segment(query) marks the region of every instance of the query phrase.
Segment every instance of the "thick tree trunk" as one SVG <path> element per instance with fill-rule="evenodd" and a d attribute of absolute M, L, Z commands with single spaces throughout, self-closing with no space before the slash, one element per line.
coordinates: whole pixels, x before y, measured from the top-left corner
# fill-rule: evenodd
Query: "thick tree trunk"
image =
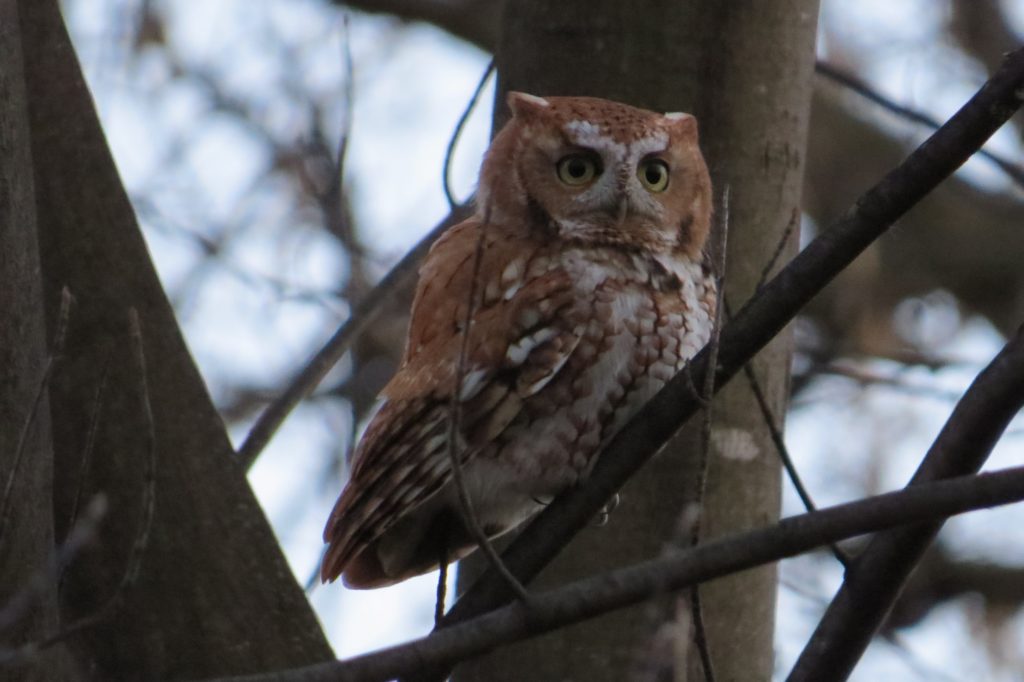
<path fill-rule="evenodd" d="M 55 631 L 58 621 L 56 581 L 46 571 L 53 545 L 52 485 L 53 455 L 49 432 L 49 410 L 45 392 L 36 400 L 45 383 L 47 355 L 33 188 L 29 134 L 17 0 L 0 0 L 0 656 Z M 60 680 L 64 671 L 63 648 L 50 652 L 50 665 L 44 666 L 16 666 L 13 673 L 26 680 Z"/>
<path fill-rule="evenodd" d="M 93 545 L 74 559 L 59 596 L 61 627 L 93 615 L 115 593 L 121 596 L 98 623 L 71 637 L 67 643 L 79 669 L 94 679 L 196 679 L 232 673 L 269 671 L 331 658 L 331 652 L 236 461 L 224 429 L 184 344 L 112 161 L 55 0 L 0 0 L 0 264 L 0 343 L 4 381 L 0 391 L 0 476 L 7 473 L 13 440 L 9 426 L 22 424 L 40 375 L 45 350 L 42 299 L 50 322 L 56 318 L 61 289 L 68 286 L 75 300 L 63 359 L 50 383 L 48 411 L 45 401 L 15 485 L 16 536 L 2 538 L 0 560 L 3 590 L 36 570 L 68 533 L 75 497 L 105 493 L 110 506 Z M 22 625 L 16 636 L 33 641 L 57 628 L 57 590 L 43 595 L 38 627 Z M 133 308 L 140 318 L 145 371 L 140 368 L 128 321 Z M 118 593 L 120 581 L 140 547 L 138 574 Z M 94 445 L 86 462 L 90 415 L 100 410 Z M 53 649 L 36 657 L 37 673 L 52 669 Z M 20 27 L 22 58 L 18 57 L 17 34 Z M 19 83 L 24 59 L 24 89 Z M 5 380 L 10 368 L 16 381 Z"/>
<path fill-rule="evenodd" d="M 730 187 L 727 283 L 728 302 L 736 309 L 750 296 L 788 228 L 798 223 L 800 185 L 810 97 L 817 12 L 817 0 L 724 3 L 708 0 L 679 3 L 623 2 L 619 0 L 547 0 L 509 4 L 497 57 L 501 90 L 516 89 L 540 95 L 595 95 L 656 110 L 693 112 L 700 122 L 702 143 L 718 193 Z M 677 654 L 688 649 L 679 637 L 688 623 L 671 623 L 677 599 L 668 597 L 662 605 L 631 609 L 502 650 L 456 669 L 455 680 L 561 680 L 667 679 L 687 679 Z M 695 495 L 700 428 L 690 425 L 623 491 L 621 503 L 606 527 L 585 530 L 538 581 L 549 585 L 658 554 L 679 531 L 680 519 Z M 714 403 L 715 424 L 702 523 L 705 537 L 763 525 L 779 514 L 779 462 L 751 392 L 741 376 Z M 768 567 L 702 587 L 710 652 L 719 680 L 765 680 L 771 677 L 776 572 Z M 771 345 L 753 365 L 775 415 L 783 415 L 788 377 L 789 340 L 783 337 Z M 692 679 L 701 679 L 692 651 L 686 656 Z M 792 230 L 782 260 L 796 248 L 797 230 Z M 499 93 L 498 121 L 504 120 Z"/>

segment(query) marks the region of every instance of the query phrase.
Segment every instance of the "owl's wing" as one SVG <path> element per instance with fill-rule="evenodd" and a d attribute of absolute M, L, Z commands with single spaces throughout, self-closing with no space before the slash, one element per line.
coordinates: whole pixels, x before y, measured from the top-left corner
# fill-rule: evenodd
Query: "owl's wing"
<path fill-rule="evenodd" d="M 480 235 L 480 224 L 469 220 L 451 229 L 432 249 L 422 269 L 412 313 L 407 350 L 400 370 L 382 392 L 385 402 L 371 422 L 355 454 L 351 478 L 331 514 L 323 537 L 329 546 L 321 571 L 325 582 L 343 574 L 349 586 L 370 587 L 388 584 L 428 570 L 436 561 L 438 546 L 418 547 L 430 541 L 430 519 L 415 519 L 413 513 L 450 481 L 450 458 L 447 448 L 451 396 L 456 384 L 463 331 Z M 575 309 L 572 280 L 540 244 L 523 237 L 485 229 L 475 311 L 467 345 L 459 395 L 460 411 L 461 461 L 468 462 L 521 414 L 524 402 L 557 375 L 579 343 L 583 323 Z M 398 523 L 406 523 L 409 532 L 402 531 L 404 548 L 389 540 L 388 548 L 376 546 L 382 535 Z M 413 556 L 430 551 L 426 566 Z"/>

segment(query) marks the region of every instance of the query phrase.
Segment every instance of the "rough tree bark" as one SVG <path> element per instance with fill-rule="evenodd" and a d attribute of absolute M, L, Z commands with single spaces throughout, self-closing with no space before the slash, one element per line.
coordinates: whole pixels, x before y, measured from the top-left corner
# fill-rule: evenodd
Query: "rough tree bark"
<path fill-rule="evenodd" d="M 752 292 L 787 228 L 797 219 L 813 64 L 817 1 L 801 0 L 773 3 L 718 3 L 711 0 L 682 3 L 630 3 L 617 0 L 555 2 L 551 0 L 508 5 L 497 56 L 501 92 L 514 89 L 540 94 L 599 95 L 656 110 L 694 112 L 700 121 L 702 145 L 718 190 L 731 186 L 727 291 L 731 306 L 738 307 Z M 676 604 L 673 599 L 659 607 L 636 608 L 505 649 L 457 668 L 454 680 L 519 680 L 527 664 L 533 680 L 592 680 L 653 679 L 673 668 L 676 646 L 660 647 L 657 641 L 672 640 L 679 629 L 664 617 Z M 542 576 L 540 583 L 551 584 L 655 555 L 678 533 L 679 520 L 694 492 L 699 429 L 688 426 L 664 452 L 627 486 L 608 526 L 586 530 Z M 707 537 L 769 523 L 779 512 L 779 465 L 749 389 L 739 379 L 715 401 L 715 427 L 703 523 Z M 774 569 L 763 569 L 705 586 L 702 591 L 711 652 L 719 680 L 764 680 L 771 676 L 775 582 Z M 782 337 L 760 356 L 754 366 L 775 413 L 781 415 L 787 390 L 789 340 Z M 786 245 L 787 254 L 795 247 L 795 231 Z"/>
<path fill-rule="evenodd" d="M 135 544 L 145 544 L 137 578 L 129 583 L 107 618 L 67 640 L 78 673 L 97 679 L 195 679 L 224 674 L 274 670 L 331 658 L 331 652 L 236 461 L 224 429 L 187 350 L 153 268 L 125 192 L 118 177 L 55 0 L 4 0 L 0 5 L 0 310 L 4 315 L 0 362 L 14 370 L 15 382 L 1 386 L 0 475 L 6 471 L 10 446 L 7 424 L 24 421 L 28 393 L 38 381 L 44 349 L 43 312 L 53 321 L 64 285 L 76 297 L 62 363 L 54 374 L 25 464 L 16 481 L 17 535 L 13 547 L 3 538 L 0 574 L 21 579 L 48 558 L 68 533 L 75 496 L 104 492 L 110 507 L 93 546 L 74 561 L 59 596 L 59 618 L 63 626 L 90 615 L 116 591 Z M 140 318 L 152 423 L 145 416 L 143 386 L 128 334 L 129 310 L 135 308 Z M 58 598 L 51 589 L 37 624 L 15 632 L 21 642 L 56 632 Z M 95 445 L 83 467 L 90 414 L 99 408 Z M 33 660 L 39 674 L 53 669 L 54 649 L 45 650 Z M 155 476 L 148 475 L 147 431 L 155 435 Z M 145 529 L 148 485 L 154 494 L 152 523 Z M 21 59 L 24 63 L 24 89 L 19 84 Z M 16 51 L 19 28 L 22 57 Z M 105 380 L 102 399 L 95 395 Z"/>
<path fill-rule="evenodd" d="M 0 615 L 0 649 L 11 649 L 44 636 L 58 624 L 56 583 L 48 577 L 34 592 L 29 588 L 33 580 L 45 573 L 53 542 L 52 488 L 53 454 L 50 440 L 48 404 L 43 393 L 38 405 L 35 398 L 45 380 L 48 351 L 45 338 L 39 258 L 35 227 L 31 156 L 17 4 L 16 0 L 0 0 L 0 321 L 0 495 Z M 27 680 L 59 680 L 64 669 L 63 649 L 53 651 L 50 667 L 18 668 L 15 673 Z M 27 608 L 17 609 L 22 617 L 12 623 L 13 604 L 28 598 Z"/>

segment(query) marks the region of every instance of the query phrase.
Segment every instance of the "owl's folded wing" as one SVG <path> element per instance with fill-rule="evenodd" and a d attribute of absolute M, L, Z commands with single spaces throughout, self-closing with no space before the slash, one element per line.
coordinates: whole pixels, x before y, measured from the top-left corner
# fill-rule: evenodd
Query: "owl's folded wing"
<path fill-rule="evenodd" d="M 461 369 L 460 358 L 480 227 L 475 223 L 464 223 L 446 234 L 431 252 L 421 272 L 421 281 L 413 307 L 407 351 L 401 369 L 382 392 L 386 402 L 371 422 L 355 454 L 351 479 L 331 515 L 323 536 L 330 546 L 321 571 L 324 580 L 333 580 L 392 527 L 438 492 L 451 478 L 448 438 L 451 399 L 458 381 L 460 461 L 467 462 L 501 434 L 522 412 L 524 401 L 541 390 L 558 374 L 579 343 L 583 322 L 574 306 L 573 282 L 540 245 L 499 235 L 485 238 L 476 290 L 478 294 Z M 410 537 L 413 546 L 422 538 Z"/>

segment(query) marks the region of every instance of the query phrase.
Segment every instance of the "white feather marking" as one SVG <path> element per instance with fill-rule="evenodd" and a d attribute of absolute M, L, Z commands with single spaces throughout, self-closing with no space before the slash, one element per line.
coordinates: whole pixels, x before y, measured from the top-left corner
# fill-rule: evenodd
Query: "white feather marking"
<path fill-rule="evenodd" d="M 542 389 L 557 375 L 571 355 L 569 351 L 561 356 L 557 362 L 551 369 L 551 370 L 538 380 L 526 387 L 525 392 L 522 394 L 524 398 L 533 395 Z"/>
<path fill-rule="evenodd" d="M 541 344 L 556 336 L 557 332 L 554 328 L 547 327 L 539 330 L 518 340 L 515 344 L 510 345 L 506 353 L 506 358 L 514 365 L 521 365 L 526 359 L 532 350 Z"/>
<path fill-rule="evenodd" d="M 674 121 L 679 121 L 683 120 L 692 119 L 693 117 L 692 115 L 684 112 L 667 112 L 663 115 L 668 119 Z"/>
<path fill-rule="evenodd" d="M 446 455 L 442 457 L 434 457 L 428 471 L 432 476 L 440 476 L 446 473 L 450 466 L 450 458 Z"/>
<path fill-rule="evenodd" d="M 414 486 L 407 489 L 400 498 L 399 504 L 406 505 L 423 492 L 423 488 L 420 486 Z"/>
<path fill-rule="evenodd" d="M 630 150 L 630 158 L 635 163 L 639 161 L 642 157 L 648 154 L 665 150 L 668 145 L 668 135 L 663 131 L 657 131 L 645 137 L 632 142 L 629 146 Z"/>
<path fill-rule="evenodd" d="M 601 136 L 601 131 L 600 126 L 589 121 L 576 119 L 565 124 L 564 128 L 566 132 L 578 139 L 583 139 Z"/>
<path fill-rule="evenodd" d="M 463 376 L 462 382 L 459 393 L 459 401 L 465 401 L 474 397 L 479 393 L 483 386 L 482 381 L 488 370 L 480 368 L 470 371 Z"/>
<path fill-rule="evenodd" d="M 522 263 L 520 260 L 517 259 L 510 262 L 502 271 L 501 278 L 502 283 L 509 284 L 520 280 Z"/>
<path fill-rule="evenodd" d="M 441 448 L 447 442 L 447 434 L 439 434 L 429 438 L 425 443 L 423 447 L 423 451 L 428 453 Z"/>
<path fill-rule="evenodd" d="M 511 300 L 522 287 L 524 283 L 522 273 L 524 264 L 521 260 L 517 259 L 510 262 L 503 270 L 500 277 L 501 284 L 506 287 L 503 296 L 505 301 Z"/>
<path fill-rule="evenodd" d="M 573 120 L 563 125 L 563 130 L 574 144 L 594 150 L 606 150 L 617 156 L 622 156 L 626 150 L 626 145 L 605 134 L 602 134 L 600 126 L 586 120 Z"/>

